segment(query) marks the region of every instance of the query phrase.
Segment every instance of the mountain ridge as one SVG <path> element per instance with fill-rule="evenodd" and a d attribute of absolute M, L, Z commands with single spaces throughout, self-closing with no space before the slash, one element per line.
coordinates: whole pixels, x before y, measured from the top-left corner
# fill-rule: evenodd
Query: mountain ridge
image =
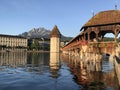
<path fill-rule="evenodd" d="M 29 32 L 24 32 L 20 34 L 19 35 L 19 36 L 27 38 L 43 38 L 50 39 L 50 33 L 51 31 L 47 29 L 44 28 L 44 27 L 40 27 L 38 28 L 34 28 L 28 31 Z M 63 35 L 61 35 L 61 41 L 69 41 L 73 38 L 71 37 L 67 37 Z"/>

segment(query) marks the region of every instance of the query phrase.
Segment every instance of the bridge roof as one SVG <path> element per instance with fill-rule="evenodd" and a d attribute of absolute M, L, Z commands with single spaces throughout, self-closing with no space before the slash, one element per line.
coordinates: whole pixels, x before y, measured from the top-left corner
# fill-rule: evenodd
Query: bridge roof
<path fill-rule="evenodd" d="M 106 25 L 116 24 L 116 23 L 120 24 L 120 10 L 107 10 L 109 11 L 104 11 L 100 12 L 91 18 L 82 28 L 95 26 Z"/>

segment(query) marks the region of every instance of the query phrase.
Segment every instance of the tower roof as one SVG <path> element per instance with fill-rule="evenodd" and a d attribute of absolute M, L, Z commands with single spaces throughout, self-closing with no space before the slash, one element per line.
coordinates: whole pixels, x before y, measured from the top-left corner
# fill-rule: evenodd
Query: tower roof
<path fill-rule="evenodd" d="M 107 10 L 109 11 L 104 11 L 100 12 L 91 18 L 82 28 L 93 26 L 104 25 L 110 25 L 108 24 L 112 25 L 110 24 L 116 24 L 116 23 L 120 24 L 120 10 Z"/>
<path fill-rule="evenodd" d="M 57 26 L 55 25 L 52 30 L 50 34 L 51 38 L 52 36 L 56 37 L 60 37 L 61 35 L 59 30 Z"/>

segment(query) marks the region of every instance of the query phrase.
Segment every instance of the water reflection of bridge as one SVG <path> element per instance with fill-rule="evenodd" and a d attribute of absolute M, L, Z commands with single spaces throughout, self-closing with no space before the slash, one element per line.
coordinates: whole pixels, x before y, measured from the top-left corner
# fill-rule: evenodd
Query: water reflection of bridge
<path fill-rule="evenodd" d="M 106 67 L 110 68 L 109 65 L 110 63 L 109 63 L 108 59 L 110 58 L 104 58 L 103 63 L 99 62 L 96 63 L 92 61 L 88 63 L 87 63 L 83 60 L 79 60 L 79 57 L 73 57 L 63 54 L 62 53 L 62 59 L 67 63 L 68 63 L 69 68 L 70 66 L 70 70 L 73 74 L 75 76 L 74 79 L 78 84 L 82 85 L 85 89 L 86 90 L 93 90 L 93 89 L 97 90 L 95 89 L 99 90 L 103 90 L 107 87 L 112 87 L 117 89 L 115 90 L 118 90 L 118 86 L 117 88 L 114 83 L 118 82 L 116 81 L 115 80 L 115 72 L 113 68 L 112 69 L 113 61 L 111 66 L 111 71 L 106 69 Z"/>

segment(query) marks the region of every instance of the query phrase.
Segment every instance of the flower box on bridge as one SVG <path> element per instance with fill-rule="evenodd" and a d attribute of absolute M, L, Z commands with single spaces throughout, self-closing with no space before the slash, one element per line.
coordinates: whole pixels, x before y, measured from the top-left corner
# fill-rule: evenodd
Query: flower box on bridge
<path fill-rule="evenodd" d="M 89 44 L 89 48 L 90 47 L 103 48 L 107 47 L 111 48 L 115 47 L 116 43 L 117 42 L 89 42 L 88 46 Z"/>

